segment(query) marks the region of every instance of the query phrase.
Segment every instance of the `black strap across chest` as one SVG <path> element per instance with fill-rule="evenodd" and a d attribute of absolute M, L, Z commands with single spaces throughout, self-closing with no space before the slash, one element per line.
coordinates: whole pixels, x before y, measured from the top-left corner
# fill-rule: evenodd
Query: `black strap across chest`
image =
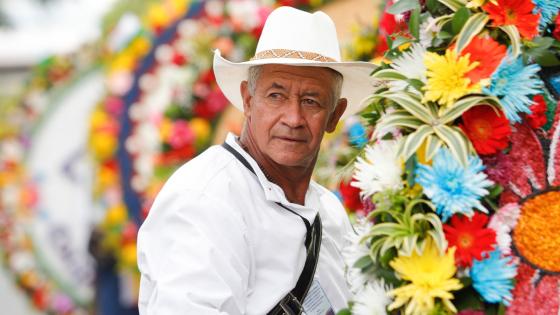
<path fill-rule="evenodd" d="M 304 267 L 295 287 L 283 298 L 275 306 L 267 315 L 280 315 L 278 314 L 294 315 L 301 314 L 303 310 L 303 302 L 313 280 L 319 256 L 322 233 L 322 226 L 321 219 L 318 213 L 312 225 L 308 220 L 283 204 L 276 202 L 277 205 L 290 212 L 300 217 L 304 223 L 306 228 L 306 237 L 305 244 L 307 255 Z M 225 142 L 221 145 L 233 155 L 250 171 L 256 175 L 256 173 L 250 164 L 241 154 Z"/>

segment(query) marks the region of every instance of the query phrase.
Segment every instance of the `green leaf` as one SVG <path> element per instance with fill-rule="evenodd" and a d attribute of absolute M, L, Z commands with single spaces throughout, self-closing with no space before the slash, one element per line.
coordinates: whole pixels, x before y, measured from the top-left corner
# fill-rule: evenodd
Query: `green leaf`
<path fill-rule="evenodd" d="M 343 309 L 342 309 L 335 314 L 337 315 L 352 315 L 350 310 L 347 308 Z"/>
<path fill-rule="evenodd" d="M 366 255 L 357 260 L 354 264 L 353 267 L 358 269 L 362 269 L 366 268 L 370 265 L 374 263 L 369 255 Z"/>
<path fill-rule="evenodd" d="M 475 106 L 482 104 L 488 104 L 495 107 L 500 107 L 499 99 L 493 96 L 469 96 L 461 99 L 457 101 L 451 106 L 445 109 L 441 114 L 439 120 L 443 124 L 447 124 L 451 122 L 460 116 L 466 111 Z"/>
<path fill-rule="evenodd" d="M 385 80 L 394 80 L 407 81 L 408 77 L 393 69 L 384 69 L 376 72 L 372 75 L 372 78 L 376 79 Z"/>
<path fill-rule="evenodd" d="M 417 151 L 427 137 L 433 133 L 434 133 L 434 128 L 430 125 L 423 125 L 412 133 L 407 136 L 404 140 L 404 145 L 402 146 L 402 150 L 401 155 L 404 161 L 407 161 L 410 156 Z"/>
<path fill-rule="evenodd" d="M 487 23 L 489 19 L 488 15 L 481 13 L 476 13 L 469 18 L 462 29 L 458 36 L 455 49 L 459 53 L 468 45 L 474 36 L 478 34 L 484 27 Z"/>
<path fill-rule="evenodd" d="M 426 6 L 428 10 L 429 11 L 433 13 L 437 8 L 438 6 L 438 1 L 436 0 L 427 0 L 426 2 Z"/>
<path fill-rule="evenodd" d="M 520 54 L 521 50 L 521 40 L 519 32 L 515 25 L 506 25 L 504 26 L 500 26 L 499 28 L 503 31 L 509 36 L 511 45 L 510 44 L 512 51 L 512 56 L 515 58 Z"/>
<path fill-rule="evenodd" d="M 438 150 L 440 149 L 443 144 L 441 140 L 437 137 L 433 135 L 430 135 L 426 140 L 426 144 L 425 159 L 426 161 L 430 161 Z"/>
<path fill-rule="evenodd" d="M 416 9 L 420 9 L 420 6 L 418 0 L 400 0 L 387 9 L 387 12 L 394 15 L 406 12 L 412 10 Z"/>
<path fill-rule="evenodd" d="M 465 3 L 461 3 L 461 1 L 457 0 L 439 0 L 439 2 L 443 4 L 453 11 L 457 11 L 458 10 L 465 5 L 463 4 Z"/>
<path fill-rule="evenodd" d="M 408 25 L 409 25 L 409 30 L 412 35 L 415 39 L 419 39 L 420 38 L 419 34 L 420 22 L 420 8 L 417 8 L 413 10 L 412 9 L 411 13 Z"/>
<path fill-rule="evenodd" d="M 462 7 L 458 10 L 457 10 L 453 16 L 452 21 L 452 30 L 454 34 L 458 34 L 461 30 L 465 23 L 466 23 L 470 16 L 470 11 L 467 7 Z"/>
<path fill-rule="evenodd" d="M 540 65 L 544 67 L 551 67 L 560 65 L 560 60 L 557 56 L 553 51 L 546 51 L 546 52 L 542 54 L 542 55 L 535 58 L 535 61 Z"/>
<path fill-rule="evenodd" d="M 404 44 L 412 42 L 413 40 L 410 38 L 402 36 L 397 36 L 397 37 L 393 39 L 392 44 L 391 46 L 388 46 L 392 49 L 396 49 L 400 46 Z"/>
<path fill-rule="evenodd" d="M 440 139 L 446 144 L 450 151 L 453 157 L 463 166 L 467 166 L 468 162 L 468 158 L 469 144 L 465 140 L 461 133 L 446 125 L 439 125 L 433 127 L 435 132 Z"/>
<path fill-rule="evenodd" d="M 392 116 L 388 118 L 384 117 L 378 124 L 374 132 L 373 138 L 377 138 L 379 136 L 378 131 L 385 130 L 389 128 L 398 127 L 407 127 L 412 129 L 416 129 L 425 124 L 418 119 L 414 117 L 409 115 L 408 117 L 404 117 Z"/>
<path fill-rule="evenodd" d="M 422 104 L 418 98 L 409 93 L 402 91 L 392 92 L 391 90 L 386 92 L 375 95 L 374 94 L 374 98 L 385 98 L 390 100 L 396 103 L 406 110 L 414 116 L 424 122 L 428 124 L 432 122 L 434 118 L 426 108 Z"/>

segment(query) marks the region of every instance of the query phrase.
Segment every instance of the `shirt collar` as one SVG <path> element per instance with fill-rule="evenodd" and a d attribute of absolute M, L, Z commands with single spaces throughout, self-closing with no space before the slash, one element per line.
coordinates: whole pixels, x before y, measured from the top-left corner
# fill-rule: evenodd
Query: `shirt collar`
<path fill-rule="evenodd" d="M 268 179 L 258 164 L 251 155 L 242 148 L 236 140 L 237 136 L 230 132 L 227 136 L 225 142 L 228 144 L 243 156 L 253 168 L 256 174 L 258 180 L 263 189 L 265 195 L 265 199 L 272 202 L 278 202 L 291 208 L 289 209 L 297 210 L 300 214 L 305 216 L 308 219 L 313 219 L 318 210 L 318 199 L 313 197 L 313 191 L 317 191 L 313 182 L 311 182 L 305 196 L 305 206 L 289 202 L 286 197 L 282 188 L 276 184 L 268 180 Z"/>

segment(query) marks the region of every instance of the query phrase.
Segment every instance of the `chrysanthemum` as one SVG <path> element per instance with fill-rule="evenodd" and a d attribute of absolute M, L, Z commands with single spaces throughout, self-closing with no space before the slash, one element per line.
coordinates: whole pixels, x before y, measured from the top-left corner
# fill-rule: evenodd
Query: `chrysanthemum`
<path fill-rule="evenodd" d="M 514 58 L 510 55 L 505 58 L 492 76 L 490 86 L 483 89 L 484 93 L 498 97 L 507 117 L 511 122 L 516 123 L 521 121 L 520 112 L 530 114 L 530 107 L 533 103 L 531 96 L 540 93 L 543 84 L 537 74 L 540 70 L 540 65 L 534 64 L 525 67 L 521 57 Z"/>
<path fill-rule="evenodd" d="M 355 296 L 354 303 L 352 307 L 352 315 L 387 315 L 386 307 L 391 303 L 392 299 L 388 296 L 387 292 L 393 288 L 385 284 L 383 280 L 378 280 L 367 284 L 362 291 L 361 291 Z"/>
<path fill-rule="evenodd" d="M 455 258 L 458 266 L 471 266 L 473 258 L 482 259 L 482 254 L 493 249 L 496 239 L 496 234 L 494 230 L 485 227 L 488 221 L 488 216 L 477 211 L 471 218 L 459 215 L 454 215 L 451 219 L 451 224 L 447 224 L 443 225 L 445 236 L 449 243 L 449 247 L 456 246 Z"/>
<path fill-rule="evenodd" d="M 365 158 L 358 157 L 355 166 L 356 170 L 353 177 L 355 180 L 352 185 L 361 189 L 361 194 L 364 199 L 380 191 L 387 190 L 397 190 L 402 188 L 402 181 L 403 167 L 402 162 L 397 154 L 398 140 L 380 140 L 372 146 L 368 145 L 365 148 Z"/>
<path fill-rule="evenodd" d="M 426 82 L 426 68 L 424 62 L 424 57 L 427 50 L 419 44 L 414 44 L 410 49 L 406 51 L 400 56 L 392 61 L 391 66 L 393 69 L 406 76 L 407 78 L 421 80 L 422 82 Z M 389 83 L 392 90 L 401 90 L 405 89 L 408 83 L 401 81 L 392 81 Z M 411 91 L 415 92 L 416 90 L 412 89 Z"/>
<path fill-rule="evenodd" d="M 457 56 L 457 53 L 452 49 L 448 49 L 443 56 L 436 53 L 426 52 L 424 61 L 427 71 L 427 83 L 424 87 L 425 92 L 424 101 L 432 101 L 437 102 L 443 106 L 450 106 L 459 98 L 467 94 L 480 92 L 480 84 L 474 84 L 466 74 L 475 68 L 479 64 L 476 62 L 470 63 L 468 55 L 464 56 Z"/>
<path fill-rule="evenodd" d="M 441 28 L 437 25 L 437 20 L 430 16 L 420 25 L 420 30 L 419 34 L 420 38 L 420 45 L 425 48 L 432 46 L 432 41 L 435 36 L 439 33 Z"/>
<path fill-rule="evenodd" d="M 477 153 L 483 155 L 494 154 L 506 148 L 509 143 L 509 136 L 511 133 L 511 128 L 509 122 L 503 113 L 497 109 L 498 113 L 491 106 L 477 106 L 465 112 L 462 116 L 463 123 L 459 125 L 472 143 Z"/>
<path fill-rule="evenodd" d="M 508 306 L 512 298 L 512 292 L 513 284 L 512 280 L 516 276 L 517 266 L 513 261 L 512 257 L 502 257 L 499 249 L 489 253 L 488 257 L 482 260 L 475 260 L 470 271 L 470 276 L 472 280 L 472 284 L 475 289 L 487 302 L 494 303 L 502 303 Z"/>
<path fill-rule="evenodd" d="M 480 36 L 476 36 L 470 41 L 469 45 L 462 50 L 461 55 L 465 55 L 469 54 L 469 59 L 471 63 L 476 62 L 478 63 L 476 67 L 467 73 L 472 82 L 476 83 L 489 79 L 493 72 L 495 71 L 506 54 L 507 49 L 505 45 L 502 45 L 490 37 L 484 38 Z"/>
<path fill-rule="evenodd" d="M 437 213 L 442 217 L 442 221 L 446 222 L 451 215 L 458 213 L 471 217 L 473 214 L 473 207 L 485 212 L 487 212 L 486 208 L 481 204 L 479 199 L 489 193 L 487 189 L 492 183 L 483 172 L 484 167 L 481 161 L 478 157 L 470 156 L 467 167 L 462 166 L 452 155 L 448 149 L 442 148 L 434 157 L 432 166 L 419 164 L 417 171 L 417 181 L 423 188 L 424 192 L 436 206 Z"/>
<path fill-rule="evenodd" d="M 490 2 L 486 3 L 483 8 L 489 15 L 491 21 L 494 26 L 515 25 L 519 31 L 521 36 L 527 39 L 531 39 L 538 34 L 538 27 L 540 15 L 533 13 L 535 6 L 531 0 L 497 0 L 497 4 Z"/>
<path fill-rule="evenodd" d="M 541 16 L 539 26 L 541 30 L 545 28 L 547 24 L 549 24 L 558 13 L 560 9 L 560 0 L 533 0 L 535 7 L 533 11 L 534 14 L 540 13 Z"/>
<path fill-rule="evenodd" d="M 453 299 L 453 294 L 449 291 L 460 290 L 462 286 L 458 279 L 453 278 L 456 271 L 454 256 L 455 249 L 451 248 L 445 254 L 441 255 L 438 249 L 432 241 L 427 241 L 423 253 L 418 253 L 414 251 L 411 256 L 400 256 L 394 259 L 390 262 L 390 266 L 395 270 L 399 277 L 411 283 L 404 285 L 389 292 L 389 296 L 394 296 L 395 300 L 389 307 L 389 311 L 398 308 L 406 304 L 405 314 L 429 314 L 435 305 L 434 299 L 439 298 L 448 309 L 457 312 L 450 300 Z"/>

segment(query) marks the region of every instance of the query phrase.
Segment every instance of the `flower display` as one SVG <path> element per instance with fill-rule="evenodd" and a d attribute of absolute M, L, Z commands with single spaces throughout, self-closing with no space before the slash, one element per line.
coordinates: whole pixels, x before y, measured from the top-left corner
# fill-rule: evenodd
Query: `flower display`
<path fill-rule="evenodd" d="M 479 314 L 504 310 L 504 314 L 556 314 L 560 309 L 560 298 L 557 293 L 560 276 L 560 219 L 560 121 L 556 85 L 558 79 L 560 18 L 558 1 L 522 0 L 423 1 L 401 0 L 387 11 L 404 18 L 409 28 L 392 35 L 383 62 L 371 76 L 378 81 L 362 114 L 374 132 L 354 165 L 354 177 L 363 197 L 373 202 L 372 211 L 365 216 L 372 224 L 358 242 L 370 251 L 353 246 L 361 276 L 353 276 L 373 285 L 381 280 L 393 286 L 388 295 L 395 299 L 384 311 L 404 314 Z M 394 157 L 402 161 L 401 185 L 395 188 L 379 185 L 378 178 L 371 175 L 383 171 L 386 163 L 371 163 L 367 157 L 379 142 L 399 138 Z M 352 300 L 373 309 L 385 306 L 373 291 L 369 301 L 360 290 Z"/>
<path fill-rule="evenodd" d="M 442 225 L 450 247 L 456 247 L 456 263 L 461 266 L 471 266 L 473 259 L 482 259 L 482 254 L 492 250 L 496 241 L 496 231 L 485 227 L 488 222 L 488 215 L 477 212 L 470 218 L 465 216 L 455 215 L 451 218 L 450 224 Z"/>

